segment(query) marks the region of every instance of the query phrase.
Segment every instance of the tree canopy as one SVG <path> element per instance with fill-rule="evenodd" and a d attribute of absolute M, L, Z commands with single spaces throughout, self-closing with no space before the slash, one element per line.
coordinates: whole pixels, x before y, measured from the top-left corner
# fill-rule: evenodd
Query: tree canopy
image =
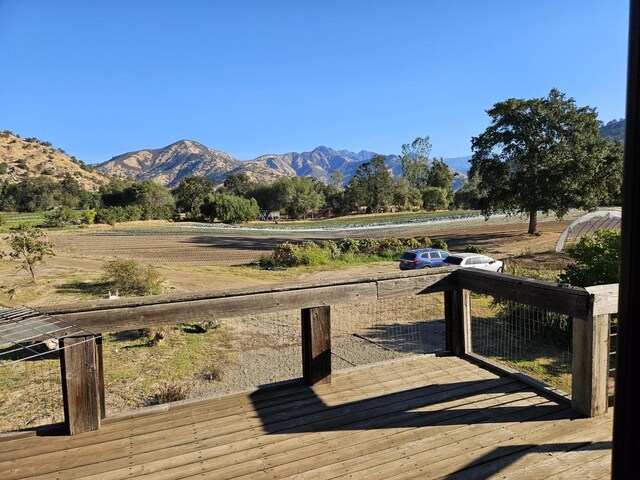
<path fill-rule="evenodd" d="M 487 217 L 496 212 L 529 214 L 529 234 L 535 234 L 537 230 L 537 211 L 545 213 L 552 211 L 560 218 L 572 207 L 588 210 L 595 209 L 605 196 L 607 175 L 605 157 L 607 150 L 607 141 L 600 136 L 596 110 L 590 107 L 577 107 L 574 98 L 568 98 L 556 89 L 552 89 L 547 97 L 526 100 L 513 98 L 497 103 L 487 112 L 491 118 L 491 125 L 479 136 L 473 138 L 470 176 L 478 179 L 480 208 Z"/>
<path fill-rule="evenodd" d="M 410 144 L 403 144 L 402 147 L 401 159 L 402 175 L 409 183 L 409 187 L 420 189 L 427 186 L 429 171 L 429 157 L 432 146 L 429 139 L 429 135 L 424 137 L 416 137 L 414 141 Z"/>
<path fill-rule="evenodd" d="M 372 158 L 370 162 L 364 162 L 358 166 L 354 175 L 345 189 L 345 201 L 351 208 L 356 209 L 361 206 L 366 205 L 371 211 L 375 211 L 380 208 L 386 208 L 392 203 L 394 191 L 394 181 L 385 164 L 386 159 L 384 155 L 377 155 Z"/>
<path fill-rule="evenodd" d="M 175 198 L 176 204 L 180 211 L 186 213 L 191 217 L 196 218 L 201 215 L 200 207 L 209 194 L 214 193 L 216 185 L 215 182 L 200 175 L 195 175 L 182 178 L 179 183 L 171 192 Z"/>

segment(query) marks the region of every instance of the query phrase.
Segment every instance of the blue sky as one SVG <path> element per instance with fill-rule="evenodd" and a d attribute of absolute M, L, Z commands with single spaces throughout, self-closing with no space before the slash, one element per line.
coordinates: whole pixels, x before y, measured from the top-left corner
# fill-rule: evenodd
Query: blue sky
<path fill-rule="evenodd" d="M 581 104 L 596 107 L 603 122 L 624 117 L 628 16 L 627 0 L 551 0 L 281 1 L 148 1 L 0 0 L 0 129 L 46 140 L 89 163 L 101 162 L 126 151 L 161 147 L 186 137 L 245 160 L 260 154 L 310 150 L 319 145 L 356 151 L 364 149 L 388 154 L 399 153 L 402 144 L 429 134 L 435 155 L 449 157 L 470 155 L 470 138 L 482 132 L 489 122 L 485 110 L 509 97 L 528 98 L 545 96 L 554 86 Z"/>

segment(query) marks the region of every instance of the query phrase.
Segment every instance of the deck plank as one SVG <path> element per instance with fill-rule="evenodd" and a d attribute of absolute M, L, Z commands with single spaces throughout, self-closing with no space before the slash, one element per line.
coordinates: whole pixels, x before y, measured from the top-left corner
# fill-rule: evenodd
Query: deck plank
<path fill-rule="evenodd" d="M 127 430 L 127 435 L 123 435 L 122 428 L 117 429 L 106 427 L 91 438 L 76 436 L 77 437 L 51 438 L 52 442 L 64 443 L 62 447 L 73 460 L 77 461 L 82 453 L 93 457 L 96 452 L 117 450 L 119 446 L 126 446 L 133 438 L 138 448 L 142 448 L 146 441 L 154 442 L 160 436 L 181 439 L 189 443 L 194 425 L 198 425 L 198 429 L 216 432 L 215 438 L 226 441 L 225 435 L 241 432 L 247 435 L 253 435 L 251 428 L 256 428 L 286 419 L 296 418 L 295 411 L 305 416 L 320 409 L 320 405 L 309 406 L 310 399 L 317 398 L 311 393 L 302 400 L 297 397 L 291 402 L 277 402 L 262 407 L 262 417 L 258 418 L 255 412 L 257 407 L 247 403 L 237 405 L 235 410 L 229 412 L 227 416 L 219 417 L 211 409 L 203 408 L 196 414 L 180 411 L 180 418 L 160 421 L 154 415 L 155 423 L 139 425 Z M 361 395 L 352 395 L 351 391 L 363 391 L 367 392 L 392 393 L 403 390 L 403 381 L 412 385 L 418 385 L 417 380 L 432 382 L 442 380 L 442 371 L 426 375 L 418 372 L 416 377 L 405 377 L 404 381 L 395 379 L 382 387 L 366 385 L 358 390 L 354 384 L 347 382 L 322 397 L 328 404 L 334 401 L 359 400 Z M 47 463 L 47 453 L 54 457 L 59 454 L 60 446 L 50 445 L 41 445 L 44 451 L 26 448 L 17 453 L 10 463 L 21 457 L 40 455 L 38 463 Z M 456 385 L 451 380 L 461 369 L 457 367 L 444 373 L 452 388 Z M 0 472 L 7 467 L 6 461 L 0 463 Z M 376 377 L 372 377 L 371 381 L 381 381 Z M 7 452 L 4 456 L 13 455 Z"/>
<path fill-rule="evenodd" d="M 4 479 L 87 479 L 100 480 L 137 479 L 238 478 L 444 478 L 449 479 L 524 478 L 599 478 L 607 475 L 610 461 L 611 413 L 591 419 L 580 418 L 569 407 L 510 377 L 501 377 L 459 358 L 426 356 L 335 374 L 332 384 L 309 387 L 292 383 L 275 390 L 263 389 L 173 406 L 140 415 L 134 413 L 106 422 L 101 430 L 71 437 L 33 437 L 4 441 L 0 453 L 0 477 Z"/>

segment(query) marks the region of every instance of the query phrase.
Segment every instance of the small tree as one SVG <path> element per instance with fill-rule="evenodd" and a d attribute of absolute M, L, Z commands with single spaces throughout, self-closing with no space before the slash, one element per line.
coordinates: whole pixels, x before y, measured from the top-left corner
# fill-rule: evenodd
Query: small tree
<path fill-rule="evenodd" d="M 3 252 L 3 256 L 8 256 L 13 259 L 21 261 L 21 267 L 28 272 L 31 277 L 33 284 L 37 284 L 36 275 L 36 270 L 44 261 L 46 257 L 50 257 L 54 255 L 51 243 L 40 229 L 34 227 L 28 224 L 21 224 L 14 233 L 12 233 L 8 239 L 12 251 L 7 254 Z"/>

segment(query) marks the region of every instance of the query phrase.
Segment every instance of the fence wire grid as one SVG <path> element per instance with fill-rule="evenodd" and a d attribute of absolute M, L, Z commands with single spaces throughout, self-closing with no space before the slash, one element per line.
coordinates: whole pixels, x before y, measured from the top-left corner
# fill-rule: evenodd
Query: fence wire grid
<path fill-rule="evenodd" d="M 302 377 L 301 326 L 301 311 L 297 309 L 236 318 L 231 318 L 149 330 L 141 330 L 103 335 L 103 345 L 106 405 L 108 415 L 149 405 L 190 398 L 199 398 L 241 391 L 263 385 Z M 444 349 L 444 327 L 443 294 L 432 294 L 373 302 L 331 306 L 332 368 L 334 372 L 358 366 L 390 360 L 409 355 L 429 353 Z"/>
<path fill-rule="evenodd" d="M 472 352 L 519 371 L 566 393 L 571 393 L 571 372 L 572 354 L 571 350 L 572 332 L 572 324 L 568 316 L 524 304 L 485 295 L 471 294 L 471 305 Z"/>

